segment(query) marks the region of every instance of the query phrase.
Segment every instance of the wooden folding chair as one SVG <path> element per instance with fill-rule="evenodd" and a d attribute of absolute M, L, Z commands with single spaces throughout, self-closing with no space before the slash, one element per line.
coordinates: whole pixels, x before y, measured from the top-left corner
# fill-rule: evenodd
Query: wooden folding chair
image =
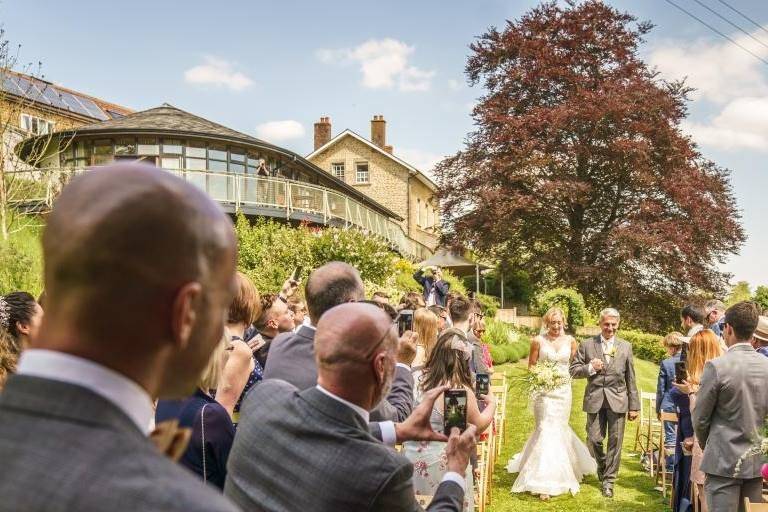
<path fill-rule="evenodd" d="M 768 503 L 752 503 L 749 498 L 744 497 L 745 512 L 768 512 Z"/>
<path fill-rule="evenodd" d="M 496 457 L 500 454 L 503 441 L 506 419 L 507 385 L 492 385 L 490 388 L 490 393 L 492 393 L 496 401 L 497 412 L 501 414 L 495 415 L 497 436 L 498 436 L 495 452 Z"/>
<path fill-rule="evenodd" d="M 641 450 L 640 454 L 644 454 L 648 457 L 649 463 L 649 473 L 651 477 L 656 477 L 656 464 L 654 460 L 654 441 L 654 437 L 663 431 L 661 424 L 656 417 L 655 408 L 656 394 L 650 392 L 640 391 L 641 405 L 640 416 L 637 423 L 635 437 L 635 443 L 633 449 L 636 453 L 638 446 Z"/>
<path fill-rule="evenodd" d="M 656 483 L 662 482 L 661 483 L 663 497 L 667 497 L 667 487 L 669 487 L 672 493 L 672 471 L 667 469 L 666 458 L 666 449 L 664 445 L 664 427 L 666 423 L 678 424 L 678 417 L 676 413 L 666 412 L 662 411 L 660 415 L 661 427 L 658 434 L 659 458 L 659 467 L 656 473 Z"/>

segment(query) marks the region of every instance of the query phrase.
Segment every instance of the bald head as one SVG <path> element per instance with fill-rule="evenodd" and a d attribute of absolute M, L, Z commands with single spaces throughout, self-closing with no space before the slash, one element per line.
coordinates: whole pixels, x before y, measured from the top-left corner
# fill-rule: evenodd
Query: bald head
<path fill-rule="evenodd" d="M 219 329 L 214 338 L 220 337 L 223 318 L 213 322 L 208 315 L 217 315 L 218 301 L 232 295 L 236 249 L 231 222 L 216 204 L 201 191 L 169 173 L 146 166 L 125 163 L 90 171 L 76 178 L 64 188 L 49 217 L 43 238 L 45 277 L 48 311 L 47 336 L 41 334 L 41 343 L 54 343 L 54 349 L 91 354 L 95 343 L 103 350 L 137 357 L 161 350 L 166 343 L 182 342 L 189 348 L 197 342 L 195 333 L 211 336 L 211 329 Z M 190 318 L 182 319 L 180 293 L 188 293 L 181 301 L 197 315 L 194 332 L 186 332 Z M 195 283 L 194 290 L 182 291 Z M 104 347 L 105 340 L 109 340 L 110 348 Z"/>
<path fill-rule="evenodd" d="M 314 270 L 310 275 L 307 281 L 305 291 L 308 312 L 313 325 L 318 325 L 320 318 L 325 312 L 338 305 L 353 301 L 359 301 L 364 299 L 364 287 L 358 271 L 351 265 L 341 262 L 331 262 Z"/>
<path fill-rule="evenodd" d="M 346 303 L 328 310 L 321 318 L 317 325 L 314 348 L 318 369 L 318 383 L 338 395 L 369 410 L 373 408 L 386 393 L 386 388 L 389 386 L 394 369 L 397 346 L 397 334 L 392 321 L 388 315 L 379 308 L 369 304 L 359 303 Z"/>

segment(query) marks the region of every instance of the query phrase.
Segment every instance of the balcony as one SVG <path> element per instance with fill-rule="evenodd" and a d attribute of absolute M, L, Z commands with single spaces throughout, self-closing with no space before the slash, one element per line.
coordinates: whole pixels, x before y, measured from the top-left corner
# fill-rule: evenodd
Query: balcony
<path fill-rule="evenodd" d="M 427 246 L 407 237 L 399 223 L 330 188 L 282 178 L 264 177 L 181 169 L 182 170 L 167 170 L 204 191 L 229 213 L 241 212 L 248 216 L 262 216 L 343 228 L 353 228 L 378 237 L 403 256 L 418 261 L 428 258 L 433 253 Z M 64 184 L 75 175 L 91 169 L 42 168 L 20 172 L 18 178 L 31 181 L 40 186 L 29 187 L 33 192 L 26 197 L 12 201 L 21 209 L 32 212 L 48 210 Z"/>

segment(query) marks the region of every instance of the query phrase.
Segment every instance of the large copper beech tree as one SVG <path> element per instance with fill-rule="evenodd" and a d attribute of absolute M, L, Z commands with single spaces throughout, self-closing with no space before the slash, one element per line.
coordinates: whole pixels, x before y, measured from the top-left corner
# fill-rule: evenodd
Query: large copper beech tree
<path fill-rule="evenodd" d="M 736 252 L 745 239 L 729 180 L 729 172 L 703 157 L 691 139 L 681 132 L 680 123 L 685 119 L 688 88 L 683 82 L 663 80 L 638 57 L 638 48 L 651 26 L 595 0 L 558 6 L 555 2 L 542 4 L 502 30 L 491 28 L 472 44 L 466 70 L 471 85 L 481 84 L 486 91 L 472 113 L 477 129 L 468 135 L 465 149 L 441 162 L 435 170 L 440 184 L 447 242 L 464 244 L 502 261 L 508 267 L 525 269 L 540 289 L 555 285 L 574 286 L 595 307 L 612 305 L 627 313 L 632 323 L 656 329 L 674 322 L 679 303 L 695 293 L 722 293 L 728 277 L 717 268 L 728 254 Z"/>

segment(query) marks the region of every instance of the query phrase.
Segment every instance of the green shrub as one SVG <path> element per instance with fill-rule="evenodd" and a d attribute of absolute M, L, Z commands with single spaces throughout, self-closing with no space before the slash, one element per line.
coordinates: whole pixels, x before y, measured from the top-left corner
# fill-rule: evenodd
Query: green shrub
<path fill-rule="evenodd" d="M 538 313 L 543 316 L 551 307 L 560 307 L 564 312 L 566 316 L 566 323 L 570 332 L 574 332 L 577 327 L 584 325 L 584 321 L 587 314 L 585 302 L 581 294 L 577 290 L 566 288 L 556 288 L 543 293 L 538 296 L 535 301 L 535 307 Z"/>
<path fill-rule="evenodd" d="M 486 318 L 494 318 L 499 308 L 499 304 L 498 299 L 492 296 L 483 294 L 477 294 L 476 297 Z"/>
<path fill-rule="evenodd" d="M 42 290 L 43 285 L 42 278 L 42 251 L 40 242 L 42 221 L 34 217 L 25 217 L 17 220 L 14 232 L 10 235 L 9 240 L 4 242 L 0 239 L 0 294 L 5 294 L 15 291 L 26 291 L 37 297 Z"/>
<path fill-rule="evenodd" d="M 482 339 L 484 343 L 495 345 L 505 345 L 519 340 L 519 334 L 511 324 L 493 319 L 488 319 L 485 321 L 486 327 L 486 331 Z"/>
<path fill-rule="evenodd" d="M 494 365 L 499 365 L 503 364 L 507 362 L 507 354 L 504 346 L 498 346 L 490 345 L 489 349 Z"/>
<path fill-rule="evenodd" d="M 640 331 L 630 330 L 621 330 L 618 334 L 619 337 L 626 340 L 632 345 L 634 357 L 653 362 L 658 364 L 667 357 L 667 353 L 663 345 L 663 337 L 658 335 L 646 333 Z"/>

